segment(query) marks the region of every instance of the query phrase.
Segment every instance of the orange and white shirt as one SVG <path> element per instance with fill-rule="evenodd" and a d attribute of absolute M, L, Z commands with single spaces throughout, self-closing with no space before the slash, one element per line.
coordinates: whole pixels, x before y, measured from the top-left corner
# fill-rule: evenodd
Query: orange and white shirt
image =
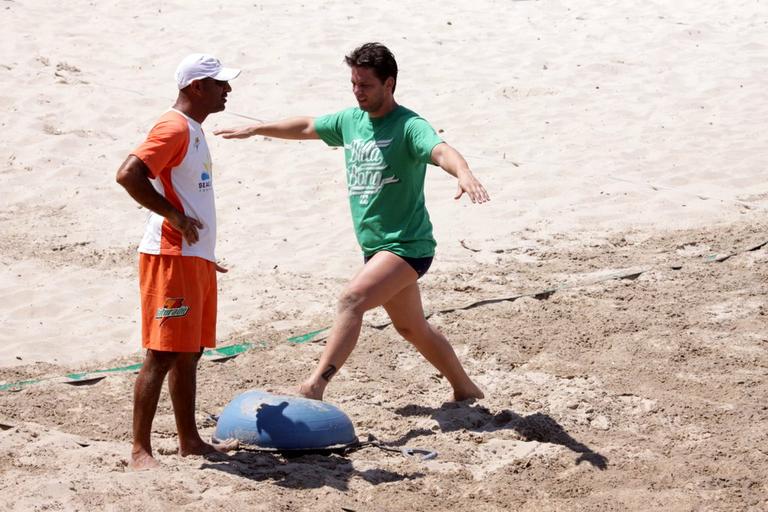
<path fill-rule="evenodd" d="M 131 153 L 143 161 L 150 171 L 150 180 L 156 190 L 185 215 L 199 220 L 204 226 L 199 231 L 199 240 L 190 246 L 178 231 L 163 217 L 153 212 L 148 217 L 143 238 L 138 249 L 140 253 L 186 256 L 195 256 L 215 262 L 216 219 L 214 195 L 212 181 L 212 162 L 201 124 L 177 110 L 171 109 L 156 122 L 143 143 Z"/>

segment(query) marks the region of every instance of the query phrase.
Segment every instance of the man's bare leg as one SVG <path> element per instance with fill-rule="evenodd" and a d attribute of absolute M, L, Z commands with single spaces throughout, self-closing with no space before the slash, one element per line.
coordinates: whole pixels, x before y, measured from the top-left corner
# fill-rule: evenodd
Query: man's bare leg
<path fill-rule="evenodd" d="M 402 336 L 416 347 L 419 351 L 440 373 L 446 377 L 453 388 L 454 399 L 458 401 L 469 399 L 479 399 L 485 396 L 477 385 L 469 378 L 445 336 L 428 323 L 424 314 L 418 284 L 414 282 L 389 300 L 384 306 L 394 326 Z"/>
<path fill-rule="evenodd" d="M 179 452 L 181 456 L 210 454 L 217 451 L 222 452 L 237 448 L 237 442 L 229 441 L 220 445 L 212 445 L 203 441 L 199 434 L 195 419 L 196 385 L 197 366 L 202 352 L 180 353 L 169 371 L 169 387 L 179 438 Z"/>
<path fill-rule="evenodd" d="M 389 252 L 382 252 L 375 254 L 350 282 L 338 301 L 337 314 L 326 345 L 317 367 L 307 380 L 300 385 L 299 392 L 304 397 L 321 400 L 325 389 L 332 376 L 342 367 L 356 345 L 361 330 L 363 314 L 368 310 L 386 303 L 405 287 L 415 283 L 418 275 L 403 259 Z"/>
<path fill-rule="evenodd" d="M 134 470 L 157 468 L 160 464 L 153 458 L 151 443 L 151 429 L 164 379 L 178 353 L 156 351 L 149 349 L 135 383 L 134 390 L 133 425 L 133 441 L 131 457 L 129 467 Z"/>

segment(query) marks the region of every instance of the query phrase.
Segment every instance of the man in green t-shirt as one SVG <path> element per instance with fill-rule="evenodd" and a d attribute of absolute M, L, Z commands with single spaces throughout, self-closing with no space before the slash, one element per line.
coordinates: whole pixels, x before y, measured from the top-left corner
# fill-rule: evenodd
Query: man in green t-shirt
<path fill-rule="evenodd" d="M 254 135 L 291 139 L 321 139 L 330 146 L 344 146 L 348 193 L 355 232 L 363 253 L 365 264 L 346 287 L 339 300 L 338 312 L 325 349 L 315 370 L 298 390 L 307 398 L 322 399 L 324 391 L 331 378 L 345 362 L 357 343 L 365 311 L 380 306 L 384 307 L 398 332 L 418 349 L 451 383 L 456 400 L 483 398 L 483 393 L 467 375 L 447 339 L 425 319 L 417 280 L 428 270 L 434 255 L 435 242 L 423 192 L 426 164 L 438 165 L 458 180 L 457 199 L 466 193 L 474 204 L 490 200 L 487 192 L 470 170 L 464 158 L 454 149 L 439 138 L 432 127 L 417 114 L 397 104 L 394 99 L 397 76 L 397 64 L 391 52 L 380 43 L 366 43 L 344 58 L 350 67 L 353 91 L 359 106 L 317 118 L 300 117 L 213 132 L 226 138 L 247 138 Z"/>

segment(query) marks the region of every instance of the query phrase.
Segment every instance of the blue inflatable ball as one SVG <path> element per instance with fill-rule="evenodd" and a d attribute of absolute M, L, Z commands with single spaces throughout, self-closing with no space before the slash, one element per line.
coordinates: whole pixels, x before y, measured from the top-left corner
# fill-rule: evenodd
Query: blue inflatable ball
<path fill-rule="evenodd" d="M 335 448 L 353 444 L 358 441 L 352 422 L 346 414 L 338 408 L 326 402 L 291 396 L 275 395 L 259 390 L 249 390 L 235 397 L 220 414 L 214 434 L 214 440 L 237 439 L 243 444 L 262 448 L 278 450 L 305 450 Z"/>

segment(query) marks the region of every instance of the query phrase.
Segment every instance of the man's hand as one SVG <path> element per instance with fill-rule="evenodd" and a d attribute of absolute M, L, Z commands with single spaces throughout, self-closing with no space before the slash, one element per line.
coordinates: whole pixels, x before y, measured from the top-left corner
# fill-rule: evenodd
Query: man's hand
<path fill-rule="evenodd" d="M 256 135 L 256 131 L 260 125 L 256 124 L 257 125 L 251 125 L 235 128 L 229 128 L 217 130 L 213 132 L 214 135 L 221 136 L 225 139 L 244 139 Z"/>
<path fill-rule="evenodd" d="M 215 263 L 215 270 L 220 273 L 227 273 L 229 270 L 226 268 L 222 266 L 217 263 Z"/>
<path fill-rule="evenodd" d="M 490 200 L 488 193 L 479 181 L 474 176 L 471 172 L 466 171 L 459 174 L 458 179 L 458 186 L 457 193 L 454 198 L 458 200 L 464 193 L 467 193 L 473 203 L 483 203 Z"/>
<path fill-rule="evenodd" d="M 178 230 L 189 245 L 195 244 L 199 239 L 198 229 L 202 229 L 203 225 L 200 221 L 176 211 L 175 214 L 166 217 L 171 226 Z"/>
<path fill-rule="evenodd" d="M 469 168 L 468 164 L 461 154 L 449 145 L 443 142 L 434 147 L 431 154 L 432 162 L 439 166 L 458 180 L 458 186 L 457 193 L 454 198 L 458 200 L 466 192 L 473 203 L 483 203 L 490 200 L 488 193 L 482 185 L 475 177 Z"/>

